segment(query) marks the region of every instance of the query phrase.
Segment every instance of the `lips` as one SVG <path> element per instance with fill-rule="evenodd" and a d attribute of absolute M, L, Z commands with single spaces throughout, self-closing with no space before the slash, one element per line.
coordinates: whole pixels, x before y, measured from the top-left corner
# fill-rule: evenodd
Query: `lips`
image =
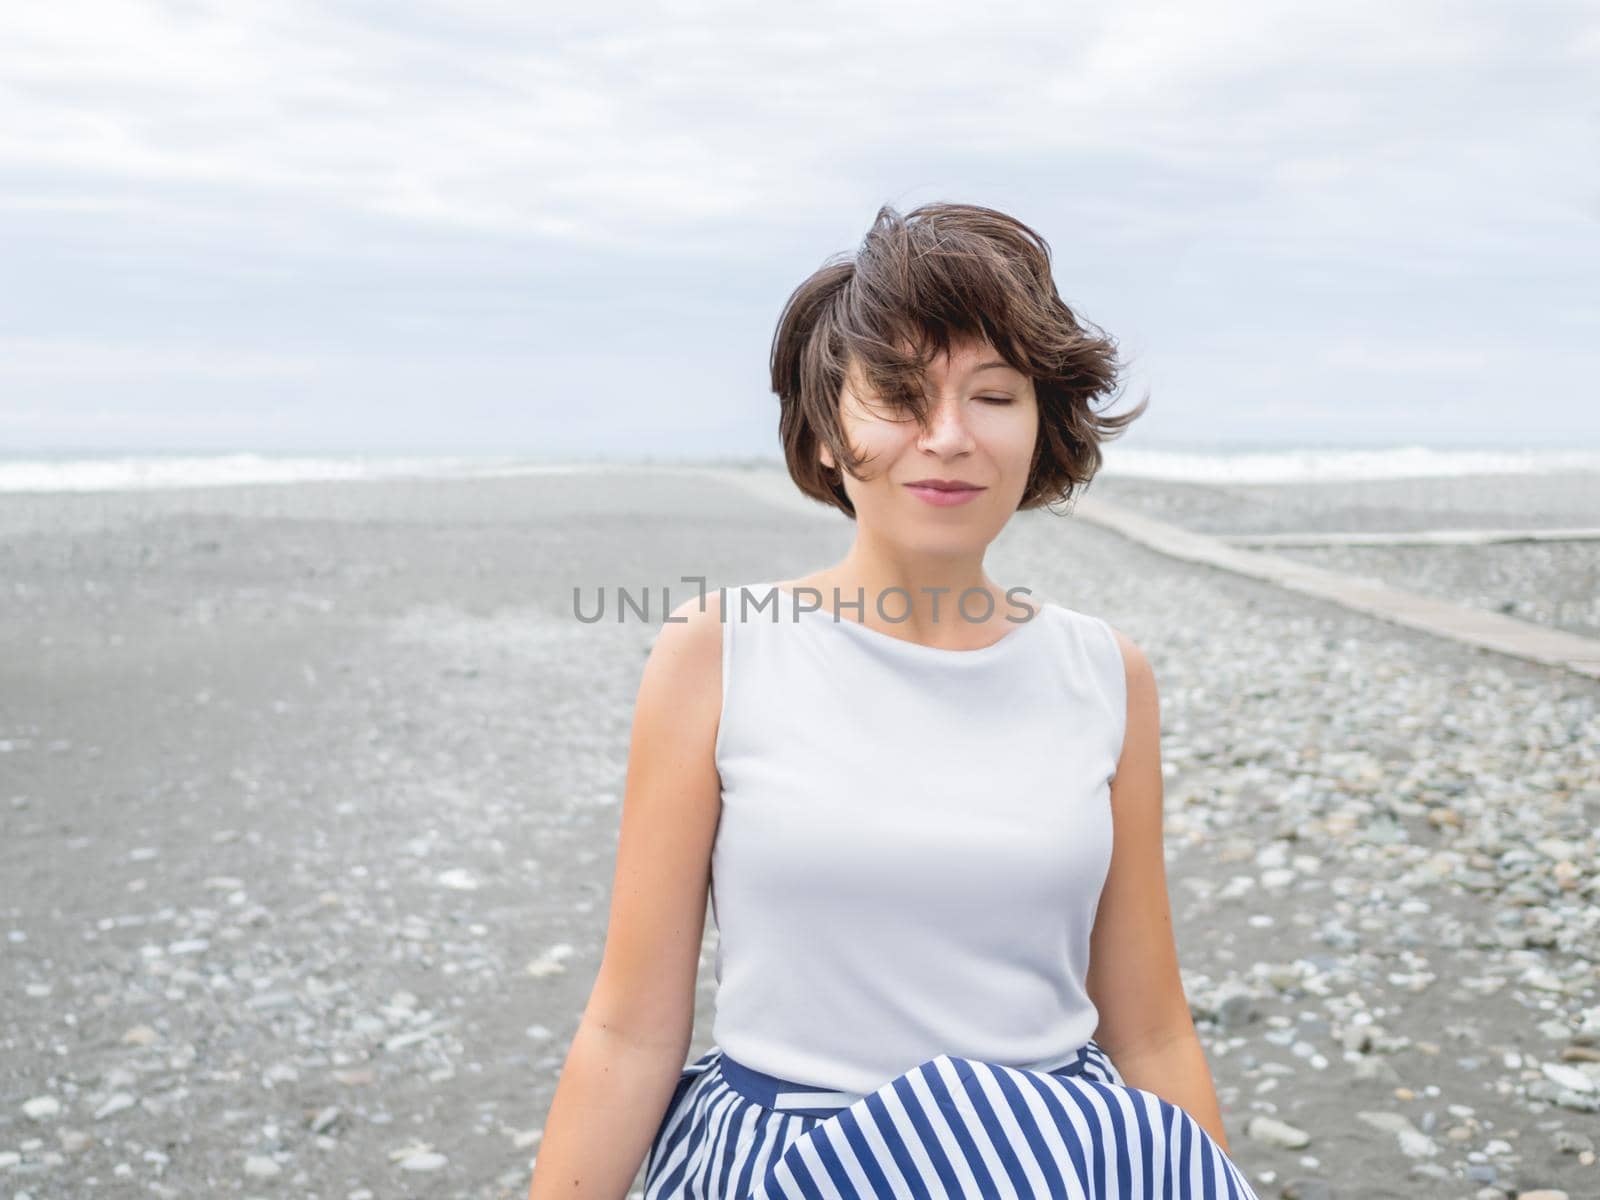
<path fill-rule="evenodd" d="M 944 479 L 929 479 L 903 485 L 920 503 L 942 509 L 955 509 L 974 502 L 986 488 L 960 480 Z"/>

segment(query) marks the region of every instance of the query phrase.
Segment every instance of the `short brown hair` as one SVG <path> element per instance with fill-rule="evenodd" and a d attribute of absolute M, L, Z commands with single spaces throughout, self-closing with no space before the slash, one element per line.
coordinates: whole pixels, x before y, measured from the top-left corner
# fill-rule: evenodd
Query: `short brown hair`
<path fill-rule="evenodd" d="M 780 399 L 780 433 L 790 474 L 804 493 L 855 516 L 837 468 L 825 468 L 817 458 L 819 440 L 853 476 L 862 465 L 844 436 L 837 404 L 852 362 L 875 394 L 924 424 L 928 407 L 921 383 L 928 363 L 956 343 L 986 339 L 1008 363 L 1033 380 L 1039 404 L 1040 432 L 1019 511 L 1071 499 L 1101 467 L 1100 442 L 1116 436 L 1146 410 L 1148 397 L 1130 412 L 1112 416 L 1092 410 L 1089 402 L 1116 389 L 1120 370 L 1115 340 L 1080 318 L 1062 301 L 1052 280 L 1049 245 L 1034 230 L 1002 212 L 975 205 L 932 203 L 903 216 L 890 206 L 882 207 L 855 255 L 834 255 L 791 294 L 778 323 L 771 352 L 772 389 Z"/>

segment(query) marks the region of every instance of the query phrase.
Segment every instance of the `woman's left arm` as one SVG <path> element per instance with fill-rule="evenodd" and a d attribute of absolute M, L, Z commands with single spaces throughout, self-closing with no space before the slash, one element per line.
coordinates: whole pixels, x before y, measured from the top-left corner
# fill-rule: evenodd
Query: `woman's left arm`
<path fill-rule="evenodd" d="M 1226 1153 L 1232 1154 L 1224 1130 L 1211 1072 L 1201 1044 L 1191 1022 L 1189 1032 L 1177 1034 L 1168 1044 L 1130 1053 L 1111 1054 L 1113 1062 L 1127 1085 L 1149 1091 L 1182 1109 L 1196 1120 Z"/>
<path fill-rule="evenodd" d="M 1188 1112 L 1225 1151 L 1229 1151 L 1211 1073 L 1190 1013 L 1179 970 L 1165 871 L 1159 698 L 1152 668 L 1139 646 L 1120 632 L 1115 630 L 1123 655 L 1127 686 L 1127 721 L 1122 750 L 1111 787 L 1114 832 L 1111 862 L 1096 913 L 1086 984 L 1101 1019 L 1094 1036 L 1129 1085 L 1149 1091 Z"/>

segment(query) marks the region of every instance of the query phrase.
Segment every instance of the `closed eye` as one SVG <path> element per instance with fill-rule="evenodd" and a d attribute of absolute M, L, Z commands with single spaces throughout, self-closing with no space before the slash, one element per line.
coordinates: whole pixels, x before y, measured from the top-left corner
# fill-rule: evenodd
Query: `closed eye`
<path fill-rule="evenodd" d="M 979 398 L 987 402 L 1001 404 L 1010 404 L 1014 398 L 1009 396 L 985 396 Z"/>

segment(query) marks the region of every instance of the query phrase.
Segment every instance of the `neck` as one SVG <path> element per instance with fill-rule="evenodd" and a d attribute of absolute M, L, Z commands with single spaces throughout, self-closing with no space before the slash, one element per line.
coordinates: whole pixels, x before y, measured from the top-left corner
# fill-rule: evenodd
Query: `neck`
<path fill-rule="evenodd" d="M 886 629 L 932 643 L 945 643 L 957 647 L 974 639 L 974 633 L 1016 618 L 1027 597 L 1009 600 L 1004 589 L 986 576 L 980 561 L 950 559 L 909 563 L 869 558 L 857 549 L 834 565 L 789 586 L 814 588 L 821 593 L 821 609 L 832 614 L 838 607 L 846 617 L 877 629 Z"/>

